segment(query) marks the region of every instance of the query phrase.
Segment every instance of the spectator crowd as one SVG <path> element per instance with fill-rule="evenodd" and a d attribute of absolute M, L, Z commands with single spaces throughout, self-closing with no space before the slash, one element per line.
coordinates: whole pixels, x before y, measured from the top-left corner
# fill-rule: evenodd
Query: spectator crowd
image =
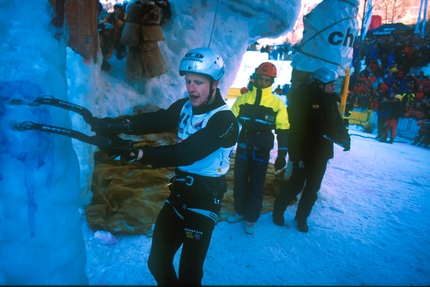
<path fill-rule="evenodd" d="M 352 75 L 349 87 L 350 91 L 350 98 L 354 108 L 363 111 L 368 109 L 376 111 L 383 98 L 393 101 L 395 95 L 401 95 L 404 112 L 403 117 L 409 117 L 417 119 L 429 119 L 430 75 L 425 75 L 422 68 L 428 65 L 430 61 L 430 37 L 418 38 L 413 35 L 388 35 L 366 40 L 361 44 L 361 48 L 358 48 L 359 43 L 354 50 L 353 64 L 356 68 L 356 62 L 363 59 L 365 63 L 365 68 L 359 72 L 358 76 L 354 74 Z M 361 55 L 361 59 L 358 59 L 358 55 Z"/>
<path fill-rule="evenodd" d="M 356 44 L 353 57 L 353 66 L 358 67 L 358 61 L 364 62 L 364 68 L 359 71 L 358 75 L 353 73 L 350 80 L 348 101 L 352 109 L 358 111 L 365 111 L 372 110 L 377 112 L 379 116 L 387 115 L 390 105 L 384 102 L 392 103 L 399 99 L 401 103 L 400 118 L 411 118 L 416 119 L 421 127 L 428 126 L 423 124 L 430 120 L 430 76 L 422 69 L 430 63 L 430 34 L 423 38 L 407 34 L 377 36 Z M 415 143 L 428 147 L 428 140 Z M 378 130 L 378 137 L 382 136 Z"/>
<path fill-rule="evenodd" d="M 428 146 L 426 123 L 430 121 L 430 75 L 425 74 L 422 68 L 427 66 L 430 62 L 430 34 L 423 38 L 410 34 L 391 34 L 393 35 L 378 36 L 366 39 L 362 42 L 355 44 L 352 65 L 362 69 L 356 69 L 358 74 L 354 73 L 350 76 L 349 91 L 346 110 L 366 111 L 371 110 L 378 113 L 378 137 L 384 138 L 384 118 L 389 114 L 390 104 L 398 100 L 401 101 L 400 118 L 412 118 L 417 120 L 420 128 L 421 139 L 414 144 Z M 114 54 L 120 60 L 130 55 L 131 50 L 136 51 L 135 47 L 128 49 L 122 36 L 125 24 L 127 20 L 128 0 L 122 3 L 117 2 L 113 7 L 113 12 L 105 14 L 105 10 L 99 2 L 99 18 L 101 18 L 99 25 L 100 43 L 103 59 L 102 69 L 106 71 L 110 70 L 110 66 L 107 60 Z M 287 43 L 273 46 L 266 45 L 261 48 L 261 53 L 268 53 L 270 60 L 288 60 L 287 53 L 295 49 Z M 160 10 L 157 14 L 158 21 L 154 24 L 162 25 L 165 19 L 170 19 L 172 15 L 169 2 L 165 0 L 152 2 Z M 131 78 L 140 78 L 144 77 L 151 78 L 166 71 L 160 71 L 155 75 L 150 75 L 138 67 L 131 67 L 127 71 Z M 279 95 L 287 95 L 291 85 L 277 85 L 273 92 Z M 144 67 L 148 66 L 147 62 L 152 60 L 145 60 L 145 49 L 140 49 L 138 55 L 141 55 Z M 164 40 L 164 36 L 160 35 L 150 44 L 158 46 L 156 41 Z M 150 59 L 158 59 L 163 64 L 161 53 L 158 58 L 151 54 Z M 256 50 L 256 45 L 249 46 L 249 50 Z M 139 76 L 134 75 L 140 70 Z M 145 43 L 140 43 L 139 45 L 143 47 Z M 128 61 L 133 63 L 138 61 Z"/>

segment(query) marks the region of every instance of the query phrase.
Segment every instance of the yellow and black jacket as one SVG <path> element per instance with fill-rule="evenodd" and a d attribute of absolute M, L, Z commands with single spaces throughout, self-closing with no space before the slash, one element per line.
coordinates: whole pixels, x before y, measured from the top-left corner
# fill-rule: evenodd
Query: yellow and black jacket
<path fill-rule="evenodd" d="M 274 145 L 274 135 L 272 129 L 277 134 L 278 150 L 287 152 L 288 148 L 288 131 L 290 126 L 286 107 L 281 99 L 272 94 L 271 87 L 261 89 L 255 88 L 251 91 L 244 94 L 236 100 L 232 107 L 233 112 L 242 126 L 238 142 L 240 146 L 246 145 L 246 147 L 260 149 L 271 150 Z"/>

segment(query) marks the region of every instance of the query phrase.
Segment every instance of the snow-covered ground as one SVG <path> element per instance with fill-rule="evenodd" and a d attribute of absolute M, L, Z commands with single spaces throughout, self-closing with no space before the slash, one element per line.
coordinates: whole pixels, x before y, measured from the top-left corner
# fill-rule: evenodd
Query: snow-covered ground
<path fill-rule="evenodd" d="M 317 201 L 309 218 L 309 233 L 299 233 L 293 220 L 297 204 L 288 208 L 285 214 L 286 227 L 278 227 L 271 222 L 271 213 L 263 214 L 257 223 L 253 235 L 245 234 L 241 224 L 230 224 L 224 221 L 217 223 L 204 266 L 203 285 L 398 285 L 430 285 L 430 211 L 428 207 L 430 203 L 430 149 L 410 145 L 410 140 L 398 137 L 392 145 L 379 142 L 373 139 L 376 135 L 361 132 L 362 128 L 350 125 L 351 151 L 343 153 L 342 148 L 335 146 L 335 157 L 329 163 Z M 86 271 L 91 285 L 152 285 L 157 284 L 146 267 L 152 239 L 145 236 L 117 236 L 117 244 L 104 244 L 88 226 L 82 213 L 82 227 L 87 253 L 87 264 Z M 130 93 L 132 88 L 122 81 L 122 62 L 112 58 L 113 71 L 102 73 L 114 88 L 113 92 L 123 94 Z M 179 260 L 179 251 L 174 261 L 177 268 Z"/>
<path fill-rule="evenodd" d="M 430 150 L 410 145 L 410 141 L 404 139 L 391 145 L 378 142 L 370 135 L 351 128 L 352 150 L 344 153 L 340 147 L 335 146 L 335 158 L 330 161 L 319 193 L 319 197 L 308 220 L 309 233 L 299 233 L 293 220 L 297 205 L 288 208 L 285 214 L 287 227 L 278 227 L 271 222 L 271 213 L 263 214 L 256 224 L 256 229 L 253 235 L 244 234 L 241 224 L 230 224 L 224 221 L 217 223 L 204 267 L 203 285 L 398 285 L 430 285 L 430 211 L 428 207 L 430 203 Z M 116 244 L 108 245 L 94 237 L 95 233 L 89 229 L 83 216 L 82 226 L 87 252 L 87 273 L 91 285 L 152 285 L 156 283 L 146 267 L 152 239 L 145 236 L 118 236 Z M 175 266 L 178 266 L 179 251 L 175 259 Z"/>
<path fill-rule="evenodd" d="M 155 284 L 147 270 L 146 261 L 151 239 L 144 236 L 120 236 L 116 244 L 104 246 L 86 226 L 84 215 L 79 213 L 76 205 L 83 207 L 90 199 L 91 176 L 94 165 L 93 155 L 95 147 L 66 137 L 32 131 L 22 132 L 15 128 L 20 121 L 32 121 L 69 128 L 92 135 L 91 129 L 80 116 L 55 107 L 16 105 L 17 100 L 25 102 L 40 96 L 50 96 L 84 106 L 96 117 L 116 116 L 132 112 L 136 105 L 155 104 L 163 108 L 184 95 L 185 88 L 177 70 L 181 56 L 191 48 L 209 46 L 222 54 L 228 68 L 222 80 L 221 89 L 224 96 L 236 78 L 243 54 L 249 43 L 261 38 L 282 36 L 298 19 L 301 1 L 241 1 L 171 0 L 174 17 L 164 28 L 165 41 L 159 42 L 169 73 L 141 83 L 145 90 L 137 90 L 124 83 L 125 61 L 109 60 L 113 67 L 109 73 L 100 72 L 101 56 L 98 62 L 88 61 L 66 46 L 69 30 L 52 28 L 54 12 L 49 1 L 23 1 L 12 0 L 1 3 L 4 19 L 0 49 L 1 106 L 0 195 L 0 285 L 83 285 L 87 283 L 87 273 L 91 284 Z M 204 284 L 253 284 L 296 284 L 383 285 L 429 285 L 429 251 L 428 205 L 428 150 L 397 142 L 392 146 L 381 144 L 373 140 L 354 136 L 352 151 L 338 154 L 329 166 L 319 200 L 309 220 L 311 230 L 307 235 L 298 233 L 292 221 L 294 207 L 287 210 L 287 222 L 293 228 L 280 228 L 270 223 L 270 214 L 263 214 L 252 237 L 245 235 L 240 226 L 219 222 L 205 264 Z M 277 67 L 288 76 L 279 76 L 280 84 L 289 83 L 289 66 Z M 27 19 L 33 19 L 36 14 L 38 19 L 29 24 Z M 246 73 L 244 82 L 251 73 Z"/>

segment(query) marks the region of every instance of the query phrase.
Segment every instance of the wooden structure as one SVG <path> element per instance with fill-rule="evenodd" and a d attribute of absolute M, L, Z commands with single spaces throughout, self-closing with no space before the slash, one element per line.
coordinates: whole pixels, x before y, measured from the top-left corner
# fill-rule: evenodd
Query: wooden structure
<path fill-rule="evenodd" d="M 49 0 L 52 6 L 56 15 L 52 20 L 52 24 L 57 27 L 62 29 L 62 33 L 68 33 L 68 46 L 87 60 L 93 59 L 94 62 L 97 61 L 97 52 L 99 48 L 98 31 L 98 0 L 87 0 L 83 1 L 73 0 Z"/>

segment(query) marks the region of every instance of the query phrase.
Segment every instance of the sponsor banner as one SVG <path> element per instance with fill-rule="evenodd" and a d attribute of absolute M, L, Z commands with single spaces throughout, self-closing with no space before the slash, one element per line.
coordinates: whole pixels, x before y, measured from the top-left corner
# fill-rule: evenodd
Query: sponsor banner
<path fill-rule="evenodd" d="M 363 32 L 361 36 L 361 38 L 362 42 L 365 38 L 368 30 L 371 23 L 372 17 L 371 19 L 373 6 L 372 4 L 372 0 L 368 0 L 364 14 L 363 25 L 362 30 Z"/>
<path fill-rule="evenodd" d="M 369 31 L 369 36 L 381 36 L 399 34 L 409 34 L 413 33 L 413 29 L 408 26 L 401 23 L 394 23 L 390 24 L 386 24 L 382 25 L 377 28 L 370 30 Z"/>
<path fill-rule="evenodd" d="M 300 44 L 299 50 L 299 54 L 295 56 L 291 64 L 295 70 L 306 72 L 312 72 L 321 67 L 326 67 L 335 70 L 341 76 L 345 76 L 346 71 L 351 65 L 353 53 L 353 47 L 359 31 L 359 27 L 357 18 L 359 2 L 358 0 L 345 1 L 331 0 L 325 0 L 320 3 L 309 13 L 303 17 L 304 27 L 303 38 Z"/>
<path fill-rule="evenodd" d="M 382 24 L 382 17 L 379 15 L 372 15 L 371 24 L 370 22 L 369 30 L 370 30 L 380 27 Z"/>

